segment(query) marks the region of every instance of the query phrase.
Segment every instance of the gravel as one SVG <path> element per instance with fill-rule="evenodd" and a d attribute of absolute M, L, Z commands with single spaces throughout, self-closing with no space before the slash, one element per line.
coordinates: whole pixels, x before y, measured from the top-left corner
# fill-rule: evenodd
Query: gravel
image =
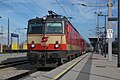
<path fill-rule="evenodd" d="M 11 77 L 19 74 L 24 73 L 34 68 L 34 66 L 32 66 L 29 64 L 22 64 L 24 65 L 20 65 L 12 67 L 1 69 L 0 70 L 0 80 L 2 79 L 3 80 Z"/>

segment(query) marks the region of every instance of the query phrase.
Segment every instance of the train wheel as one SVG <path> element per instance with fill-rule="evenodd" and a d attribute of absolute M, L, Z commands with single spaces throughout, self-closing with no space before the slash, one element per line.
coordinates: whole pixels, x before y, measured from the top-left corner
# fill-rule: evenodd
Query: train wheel
<path fill-rule="evenodd" d="M 68 61 L 71 61 L 71 56 L 68 56 Z"/>
<path fill-rule="evenodd" d="M 56 66 L 61 66 L 62 65 L 61 60 L 60 58 L 58 61 L 58 65 Z"/>

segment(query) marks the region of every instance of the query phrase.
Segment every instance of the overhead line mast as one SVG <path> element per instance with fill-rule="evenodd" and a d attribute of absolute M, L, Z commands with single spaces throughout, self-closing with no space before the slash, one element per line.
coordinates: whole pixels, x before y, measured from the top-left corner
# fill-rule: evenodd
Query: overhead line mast
<path fill-rule="evenodd" d="M 112 59 L 112 38 L 108 38 L 108 60 L 111 61 Z M 112 0 L 109 0 L 108 3 L 108 18 L 112 17 L 112 7 L 111 9 L 112 5 Z M 112 29 L 112 25 L 111 21 L 108 21 L 108 28 L 109 30 Z"/>

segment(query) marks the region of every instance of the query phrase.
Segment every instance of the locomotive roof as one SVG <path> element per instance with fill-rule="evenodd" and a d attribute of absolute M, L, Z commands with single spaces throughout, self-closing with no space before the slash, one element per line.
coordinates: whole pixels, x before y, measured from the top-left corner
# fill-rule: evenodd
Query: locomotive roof
<path fill-rule="evenodd" d="M 43 22 L 43 18 L 39 18 L 38 17 L 31 19 L 27 22 L 37 22 L 35 21 Z"/>
<path fill-rule="evenodd" d="M 56 18 L 52 17 L 47 17 L 48 22 L 49 20 L 53 20 L 60 21 L 65 20 L 65 17 L 54 17 Z"/>

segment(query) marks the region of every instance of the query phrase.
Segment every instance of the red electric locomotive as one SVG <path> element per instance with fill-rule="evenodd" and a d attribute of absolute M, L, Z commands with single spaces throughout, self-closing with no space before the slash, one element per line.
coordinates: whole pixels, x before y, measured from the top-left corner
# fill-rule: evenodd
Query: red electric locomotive
<path fill-rule="evenodd" d="M 42 18 L 40 18 L 30 19 L 28 22 L 27 40 L 28 44 L 28 51 L 27 56 L 30 62 L 30 63 L 34 64 L 38 64 L 43 67 L 55 67 L 73 59 L 79 56 L 84 52 L 85 52 L 84 45 L 84 39 L 82 37 L 69 21 L 66 17 L 61 17 L 63 16 L 58 15 L 52 11 L 48 11 L 49 13 L 50 14 Z"/>

